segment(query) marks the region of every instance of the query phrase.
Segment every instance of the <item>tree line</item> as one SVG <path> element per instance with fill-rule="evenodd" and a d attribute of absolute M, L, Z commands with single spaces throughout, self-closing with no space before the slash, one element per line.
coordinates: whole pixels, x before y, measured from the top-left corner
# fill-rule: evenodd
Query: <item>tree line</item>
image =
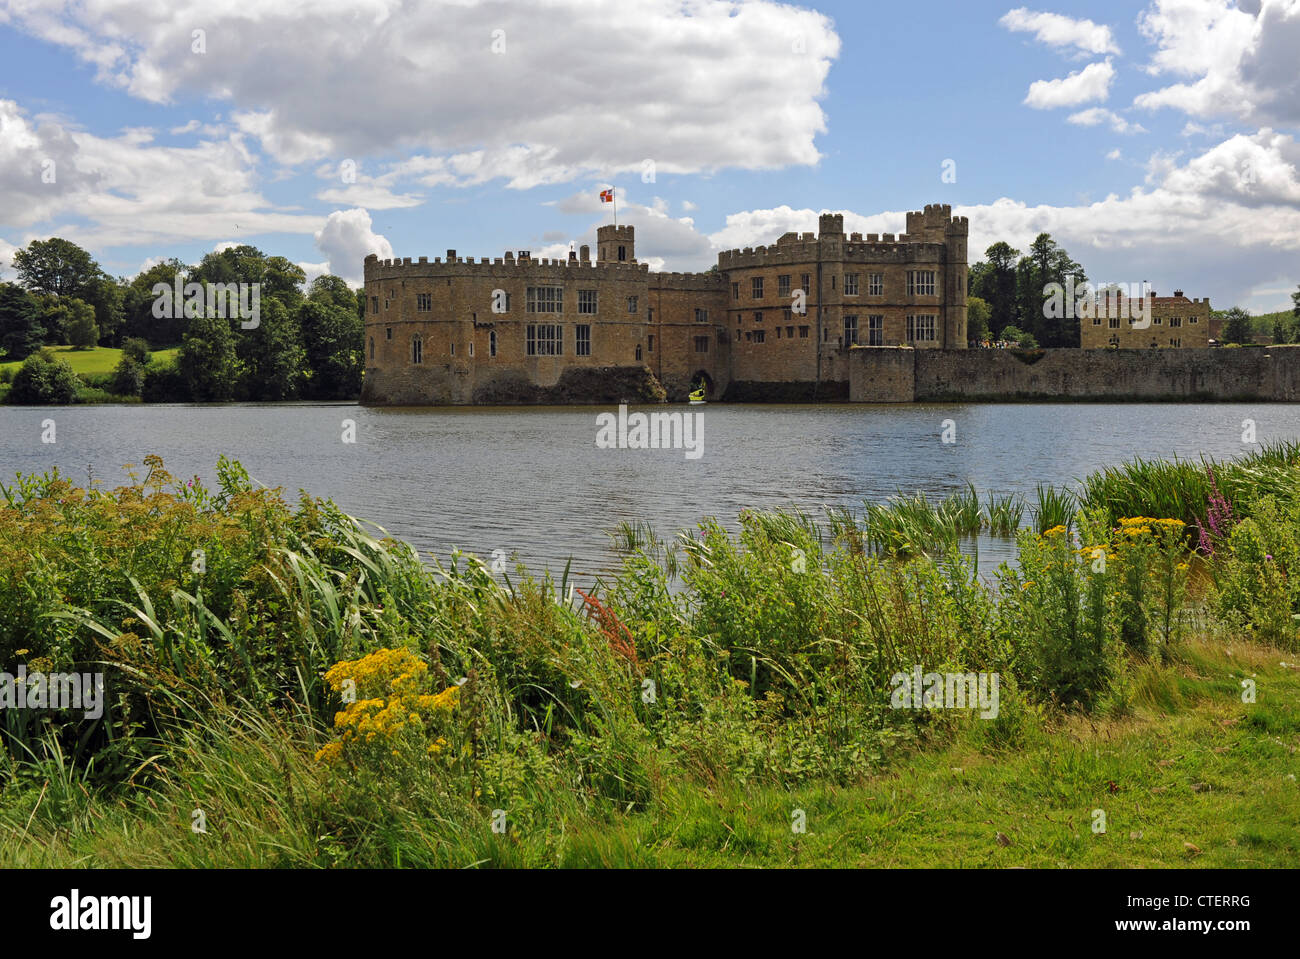
<path fill-rule="evenodd" d="M 114 347 L 124 351 L 114 372 L 97 379 L 83 374 L 83 382 L 119 397 L 138 397 L 152 402 L 317 399 L 354 399 L 359 396 L 364 368 L 364 293 L 329 273 L 306 284 L 306 272 L 282 256 L 270 256 L 248 244 L 206 254 L 196 266 L 173 258 L 149 267 L 131 280 L 109 277 L 85 249 L 59 237 L 34 241 L 12 257 L 18 282 L 0 283 L 0 348 L 6 361 L 23 360 L 9 393 L 9 402 L 73 402 L 78 388 L 70 366 L 43 348 L 66 344 L 75 348 Z M 257 284 L 260 294 L 258 323 L 247 329 L 238 318 L 210 308 L 157 310 L 156 284 L 173 288 L 179 276 L 182 285 L 197 284 L 206 291 L 220 284 Z M 178 347 L 174 363 L 153 355 L 152 350 Z"/>

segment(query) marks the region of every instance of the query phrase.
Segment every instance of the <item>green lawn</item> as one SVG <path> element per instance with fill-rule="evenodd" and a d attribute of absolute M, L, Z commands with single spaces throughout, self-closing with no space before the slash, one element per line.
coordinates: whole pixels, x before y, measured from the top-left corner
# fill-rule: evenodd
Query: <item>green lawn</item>
<path fill-rule="evenodd" d="M 76 374 L 98 374 L 112 372 L 120 360 L 122 353 L 120 349 L 105 347 L 97 347 L 91 350 L 77 350 L 70 346 L 54 346 L 49 348 L 60 358 L 67 360 Z M 157 350 L 150 355 L 161 360 L 174 361 L 178 348 Z M 15 372 L 21 365 L 21 361 L 12 361 L 0 364 L 0 369 L 10 368 Z"/>

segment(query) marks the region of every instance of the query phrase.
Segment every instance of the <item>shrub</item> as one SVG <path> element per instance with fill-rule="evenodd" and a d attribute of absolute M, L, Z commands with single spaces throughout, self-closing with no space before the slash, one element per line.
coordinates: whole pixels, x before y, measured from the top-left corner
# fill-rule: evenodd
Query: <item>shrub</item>
<path fill-rule="evenodd" d="M 141 396 L 144 390 L 146 375 L 146 368 L 138 360 L 124 352 L 113 372 L 109 385 L 111 392 L 120 396 Z"/>
<path fill-rule="evenodd" d="M 1212 608 L 1228 625 L 1252 631 L 1261 640 L 1288 650 L 1300 649 L 1300 633 L 1296 614 L 1300 609 L 1300 509 L 1291 504 L 1284 508 L 1271 496 L 1256 503 L 1255 515 L 1236 524 L 1215 554 Z"/>
<path fill-rule="evenodd" d="M 65 360 L 57 359 L 47 349 L 28 357 L 15 375 L 7 400 L 10 404 L 23 405 L 43 405 L 70 404 L 76 401 L 81 384 L 71 367 Z"/>

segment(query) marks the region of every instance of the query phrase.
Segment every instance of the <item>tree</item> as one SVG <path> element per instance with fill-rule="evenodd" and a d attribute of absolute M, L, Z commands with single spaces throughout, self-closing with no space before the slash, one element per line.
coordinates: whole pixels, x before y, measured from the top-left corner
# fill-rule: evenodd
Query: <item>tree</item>
<path fill-rule="evenodd" d="M 364 324 L 353 310 L 307 301 L 297 312 L 311 377 L 306 390 L 307 396 L 317 399 L 353 399 L 359 395 L 364 368 Z"/>
<path fill-rule="evenodd" d="M 1087 282 L 1087 277 L 1082 267 L 1046 233 L 1040 233 L 1031 245 L 1028 254 L 1019 264 L 1021 315 L 1024 329 L 1032 333 L 1044 345 L 1050 347 L 1079 346 L 1079 323 L 1071 301 L 1065 304 L 1066 309 L 1059 311 L 1047 310 L 1048 291 L 1049 284 L 1058 284 L 1063 288 L 1071 278 L 1076 288 Z"/>
<path fill-rule="evenodd" d="M 77 298 L 71 298 L 65 302 L 72 315 L 67 327 L 68 341 L 78 350 L 92 349 L 98 344 L 99 330 L 95 322 L 96 316 L 94 309 L 87 303 Z"/>
<path fill-rule="evenodd" d="M 1225 322 L 1222 334 L 1223 342 L 1240 344 L 1253 342 L 1251 315 L 1248 311 L 1239 307 L 1234 307 L 1223 313 Z"/>
<path fill-rule="evenodd" d="M 182 309 L 175 309 L 168 315 L 157 317 L 153 316 L 154 306 L 158 298 L 153 292 L 154 286 L 160 282 L 173 289 L 178 275 L 184 284 L 188 279 L 189 267 L 180 260 L 174 258 L 152 266 L 135 277 L 124 290 L 123 303 L 125 317 L 122 331 L 126 336 L 143 337 L 156 346 L 181 343 L 190 321 L 185 317 Z"/>
<path fill-rule="evenodd" d="M 35 405 L 70 404 L 76 400 L 81 384 L 71 367 L 65 360 L 57 359 L 48 351 L 42 350 L 27 357 L 15 376 L 6 401 L 12 404 Z"/>
<path fill-rule="evenodd" d="M 1272 340 L 1274 344 L 1284 344 L 1290 342 L 1289 329 L 1282 316 L 1278 316 L 1274 321 L 1272 327 Z"/>
<path fill-rule="evenodd" d="M 100 267 L 87 251 L 70 241 L 55 237 L 45 241 L 33 240 L 25 250 L 18 250 L 13 257 L 13 263 L 21 283 L 30 290 L 58 296 L 82 296 L 92 282 L 103 276 Z"/>
<path fill-rule="evenodd" d="M 0 282 L 0 348 L 5 351 L 10 359 L 23 359 L 40 348 L 44 340 L 45 329 L 41 323 L 38 304 L 26 290 L 16 284 Z"/>
<path fill-rule="evenodd" d="M 985 254 L 988 259 L 987 263 L 978 263 L 972 268 L 969 283 L 970 293 L 988 302 L 991 311 L 990 326 L 996 330 L 1016 322 L 1016 263 L 1020 252 L 1004 242 L 998 242 L 988 247 Z"/>
<path fill-rule="evenodd" d="M 297 321 L 278 298 L 270 298 L 262 308 L 259 325 L 251 330 L 240 330 L 236 335 L 236 351 L 243 365 L 242 397 L 254 400 L 283 400 L 297 398 L 307 370 L 306 355 Z"/>
<path fill-rule="evenodd" d="M 228 401 L 234 397 L 240 378 L 240 368 L 229 320 L 205 315 L 190 321 L 190 330 L 185 336 L 177 357 L 177 366 L 192 401 Z"/>
<path fill-rule="evenodd" d="M 114 370 L 109 384 L 111 393 L 121 396 L 140 396 L 144 388 L 147 367 L 132 356 L 124 353 Z"/>
<path fill-rule="evenodd" d="M 148 342 L 144 338 L 132 337 L 124 340 L 121 347 L 123 355 L 134 360 L 143 367 L 148 365 L 151 356 Z"/>
<path fill-rule="evenodd" d="M 967 300 L 968 317 L 967 326 L 969 340 L 979 342 L 987 338 L 989 334 L 989 323 L 991 315 L 990 305 L 982 298 L 975 296 L 970 296 Z"/>
<path fill-rule="evenodd" d="M 1297 292 L 1292 294 L 1292 297 L 1294 305 L 1293 313 L 1296 318 L 1300 320 L 1300 288 Z"/>
<path fill-rule="evenodd" d="M 311 302 L 335 306 L 352 311 L 357 310 L 358 300 L 356 294 L 343 278 L 331 274 L 323 274 L 311 282 L 306 298 Z"/>
<path fill-rule="evenodd" d="M 125 318 L 124 305 L 125 285 L 106 276 L 101 276 L 88 283 L 81 296 L 94 310 L 94 321 L 98 329 L 100 338 L 110 343 L 117 342 L 121 334 Z"/>

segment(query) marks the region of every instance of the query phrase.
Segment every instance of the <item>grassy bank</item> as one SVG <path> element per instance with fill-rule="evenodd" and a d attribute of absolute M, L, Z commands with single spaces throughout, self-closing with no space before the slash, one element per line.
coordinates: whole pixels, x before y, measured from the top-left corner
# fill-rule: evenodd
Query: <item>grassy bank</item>
<path fill-rule="evenodd" d="M 745 513 L 736 536 L 710 521 L 668 543 L 642 527 L 619 530 L 620 573 L 572 593 L 567 580 L 493 571 L 469 556 L 430 569 L 406 546 L 363 528 L 327 503 L 254 490 L 239 465 L 222 460 L 217 489 L 175 480 L 153 458 L 113 492 L 79 490 L 58 477 L 22 478 L 0 494 L 0 656 L 7 670 L 104 672 L 108 707 L 97 719 L 55 710 L 3 710 L 5 752 L 0 767 L 0 861 L 10 865 L 497 866 L 702 865 L 1293 865 L 1300 848 L 1300 653 L 1295 616 L 1300 606 L 1300 508 L 1285 484 L 1241 482 L 1202 501 L 1170 501 L 1171 515 L 1129 513 L 1118 479 L 1091 486 L 1080 505 L 1040 490 L 1033 513 L 1069 521 L 1020 532 L 1020 559 L 989 587 L 945 541 L 923 552 L 872 531 L 932 523 L 930 504 L 903 503 L 895 517 Z M 992 713 L 930 702 L 898 709 L 898 676 L 924 672 L 996 674 L 1001 692 Z M 950 526 L 988 527 L 1020 504 L 980 503 L 967 492 L 941 511 Z M 1286 450 L 1271 450 L 1268 467 L 1300 477 Z M 1215 477 L 1259 465 L 1212 466 Z"/>
<path fill-rule="evenodd" d="M 67 361 L 76 374 L 107 374 L 112 372 L 121 360 L 122 350 L 115 348 L 98 346 L 87 350 L 79 350 L 71 346 L 53 346 L 47 347 L 56 357 Z M 151 355 L 160 362 L 174 363 L 178 348 L 174 348 L 154 350 Z M 8 370 L 15 374 L 22 364 L 20 360 L 0 363 L 0 370 Z"/>

